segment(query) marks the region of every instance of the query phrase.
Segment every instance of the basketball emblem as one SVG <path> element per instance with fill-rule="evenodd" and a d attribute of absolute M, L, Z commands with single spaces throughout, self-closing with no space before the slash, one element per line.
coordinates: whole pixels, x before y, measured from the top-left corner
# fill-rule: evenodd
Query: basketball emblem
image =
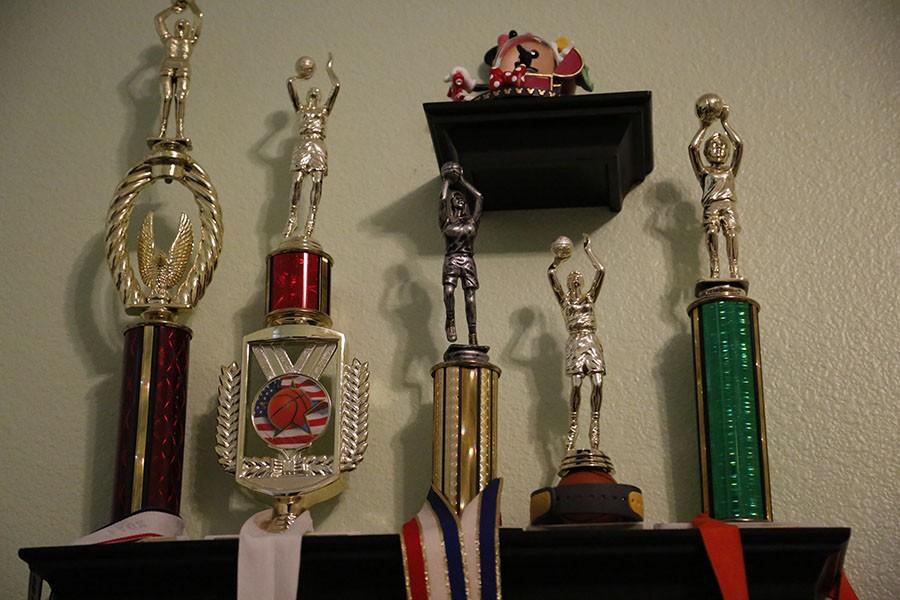
<path fill-rule="evenodd" d="M 265 443 L 273 448 L 294 449 L 308 446 L 324 432 L 329 422 L 331 407 L 331 402 L 327 392 L 317 380 L 303 375 L 293 373 L 278 376 L 268 381 L 256 397 L 254 402 L 253 423 L 256 432 Z"/>

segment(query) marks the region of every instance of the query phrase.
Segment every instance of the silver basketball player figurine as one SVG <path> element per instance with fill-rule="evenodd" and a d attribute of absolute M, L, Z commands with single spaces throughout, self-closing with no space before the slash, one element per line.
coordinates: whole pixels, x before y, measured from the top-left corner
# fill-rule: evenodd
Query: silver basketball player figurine
<path fill-rule="evenodd" d="M 583 248 L 596 272 L 588 290 L 583 292 L 584 278 L 580 272 L 574 271 L 567 276 L 567 289 L 563 290 L 555 273 L 561 263 L 571 257 L 573 249 L 572 241 L 563 235 L 552 244 L 554 259 L 548 270 L 549 281 L 562 311 L 569 337 L 566 344 L 565 353 L 566 374 L 571 377 L 570 412 L 569 428 L 567 436 L 567 452 L 574 452 L 578 426 L 578 412 L 581 400 L 581 388 L 584 378 L 590 378 L 592 385 L 590 400 L 591 404 L 590 439 L 591 450 L 599 453 L 599 415 L 602 399 L 602 385 L 606 370 L 601 346 L 596 336 L 596 322 L 594 314 L 594 306 L 604 278 L 604 268 L 593 253 L 589 236 L 584 234 Z"/>
<path fill-rule="evenodd" d="M 298 224 L 297 210 L 300 202 L 304 183 L 308 177 L 311 181 L 308 215 L 301 239 L 310 243 L 315 223 L 316 213 L 321 196 L 324 177 L 327 175 L 327 152 L 325 144 L 325 134 L 326 120 L 332 113 L 340 88 L 340 82 L 332 68 L 333 60 L 329 53 L 326 68 L 332 87 L 330 94 L 322 105 L 321 100 L 321 90 L 317 87 L 313 87 L 308 90 L 304 101 L 298 95 L 295 84 L 298 80 L 308 80 L 314 75 L 315 63 L 312 58 L 305 56 L 298 59 L 295 66 L 296 75 L 287 79 L 287 87 L 295 111 L 298 141 L 293 152 L 291 167 L 294 177 L 292 188 L 290 215 L 284 231 L 284 239 L 295 237 Z"/>
<path fill-rule="evenodd" d="M 718 246 L 718 236 L 720 229 L 725 238 L 731 279 L 739 279 L 737 234 L 740 230 L 735 209 L 735 178 L 739 170 L 743 149 L 743 143 L 728 121 L 729 109 L 720 96 L 706 93 L 697 100 L 695 108 L 701 123 L 698 132 L 690 143 L 689 150 L 692 166 L 702 189 L 703 220 L 710 260 L 710 278 L 719 278 L 720 274 Z M 700 153 L 700 147 L 709 128 L 718 118 L 726 135 L 716 132 L 706 140 L 703 152 L 709 165 L 703 163 Z M 729 162 L 732 144 L 734 148 L 733 156 Z"/>
<path fill-rule="evenodd" d="M 460 164 L 451 161 L 444 164 L 441 168 L 442 187 L 440 197 L 439 223 L 445 239 L 446 248 L 442 276 L 446 318 L 445 330 L 448 341 L 454 342 L 458 339 L 455 322 L 455 290 L 461 279 L 464 295 L 469 345 L 477 346 L 475 293 L 479 286 L 474 256 L 474 242 L 477 235 L 483 207 L 483 197 L 464 177 Z M 472 207 L 466 196 L 466 191 L 472 198 Z M 458 186 L 463 189 L 451 189 L 451 186 Z"/>
<path fill-rule="evenodd" d="M 160 68 L 160 84 L 163 98 L 160 121 L 159 138 L 166 138 L 169 113 L 174 98 L 176 122 L 176 139 L 184 139 L 184 124 L 185 106 L 189 90 L 190 70 L 189 59 L 201 33 L 203 15 L 194 0 L 173 0 L 173 4 L 156 15 L 156 29 L 167 53 Z M 186 7 L 195 15 L 196 26 L 188 19 L 178 19 L 175 23 L 174 34 L 167 29 L 166 21 L 171 15 L 183 13 Z"/>

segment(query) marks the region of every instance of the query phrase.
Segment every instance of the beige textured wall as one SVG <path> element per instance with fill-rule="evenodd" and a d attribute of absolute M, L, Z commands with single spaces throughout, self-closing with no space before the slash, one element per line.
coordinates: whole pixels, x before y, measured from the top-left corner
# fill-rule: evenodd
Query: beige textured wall
<path fill-rule="evenodd" d="M 589 230 L 609 273 L 597 310 L 609 367 L 602 438 L 623 479 L 644 488 L 648 522 L 690 519 L 699 509 L 689 325 L 685 312 L 693 282 L 703 271 L 698 194 L 685 149 L 696 125 L 691 109 L 698 94 L 715 90 L 732 103 L 733 121 L 748 145 L 739 181 L 744 269 L 760 304 L 774 504 L 778 520 L 852 526 L 848 571 L 863 598 L 891 598 L 900 593 L 898 569 L 898 310 L 898 83 L 900 7 L 897 2 L 549 2 L 205 2 L 207 23 L 196 53 L 187 127 L 198 159 L 219 187 L 226 223 L 225 250 L 212 286 L 194 316 L 183 512 L 191 536 L 233 532 L 257 506 L 238 492 L 213 459 L 214 397 L 218 365 L 236 356 L 242 334 L 261 327 L 264 259 L 287 212 L 290 108 L 283 82 L 298 55 L 334 53 L 344 89 L 329 127 L 330 164 L 318 235 L 336 259 L 334 317 L 372 369 L 371 449 L 341 500 L 315 511 L 320 530 L 390 532 L 418 508 L 430 480 L 430 368 L 442 352 L 440 289 L 441 240 L 435 224 L 436 168 L 421 103 L 445 99 L 442 77 L 456 63 L 473 69 L 497 34 L 511 27 L 571 37 L 587 58 L 598 91 L 653 90 L 656 169 L 614 216 L 602 209 L 486 214 L 478 242 L 480 333 L 503 370 L 501 444 L 505 526 L 526 525 L 528 493 L 551 479 L 564 427 L 563 325 L 544 278 L 551 240 Z M 155 76 L 161 53 L 151 18 L 166 1 L 18 1 L 0 6 L 0 189 L 2 222 L 2 418 L 0 422 L 0 596 L 21 596 L 27 579 L 16 548 L 64 543 L 106 522 L 110 499 L 124 318 L 104 263 L 104 218 L 113 188 L 126 169 L 141 158 L 159 106 Z M 147 197 L 170 218 L 189 204 L 186 194 L 167 188 Z"/>

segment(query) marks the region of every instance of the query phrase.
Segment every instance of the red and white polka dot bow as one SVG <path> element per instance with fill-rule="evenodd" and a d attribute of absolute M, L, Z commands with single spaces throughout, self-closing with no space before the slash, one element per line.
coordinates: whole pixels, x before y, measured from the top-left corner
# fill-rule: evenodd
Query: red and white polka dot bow
<path fill-rule="evenodd" d="M 489 85 L 489 89 L 492 91 L 510 87 L 524 87 L 527 68 L 525 65 L 519 65 L 512 71 L 504 71 L 499 68 L 494 68 L 490 70 Z"/>

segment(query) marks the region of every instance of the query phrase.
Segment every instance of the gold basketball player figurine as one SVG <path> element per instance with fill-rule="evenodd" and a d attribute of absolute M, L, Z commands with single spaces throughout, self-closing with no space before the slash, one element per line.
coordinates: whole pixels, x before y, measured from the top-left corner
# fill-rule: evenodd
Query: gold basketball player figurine
<path fill-rule="evenodd" d="M 699 130 L 691 142 L 689 148 L 692 167 L 703 191 L 701 200 L 704 211 L 703 219 L 710 262 L 710 278 L 718 278 L 720 273 L 718 247 L 718 236 L 720 229 L 725 238 L 731 279 L 739 279 L 737 234 L 740 230 L 735 209 L 735 180 L 741 161 L 743 150 L 743 143 L 728 121 L 730 109 L 717 94 L 705 94 L 699 98 L 696 104 L 696 113 L 701 122 Z M 715 133 L 706 140 L 703 153 L 709 164 L 703 164 L 700 153 L 700 147 L 709 128 L 717 118 L 726 134 Z M 734 148 L 733 158 L 728 162 L 732 144 Z"/>

